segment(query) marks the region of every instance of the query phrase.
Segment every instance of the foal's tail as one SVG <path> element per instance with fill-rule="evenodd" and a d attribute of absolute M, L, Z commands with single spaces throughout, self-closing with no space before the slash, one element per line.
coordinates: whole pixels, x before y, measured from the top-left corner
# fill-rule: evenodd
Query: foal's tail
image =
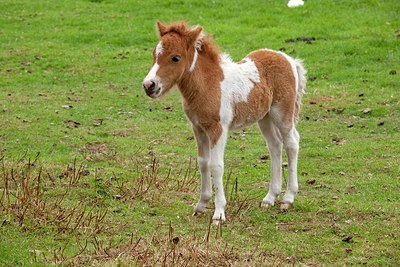
<path fill-rule="evenodd" d="M 295 121 L 297 122 L 299 119 L 299 115 L 301 106 L 302 96 L 306 93 L 305 88 L 306 90 L 306 81 L 307 83 L 306 74 L 307 72 L 303 65 L 303 61 L 300 59 L 294 59 L 295 61 L 296 69 L 298 78 L 297 81 L 298 81 L 297 88 L 295 104 Z"/>

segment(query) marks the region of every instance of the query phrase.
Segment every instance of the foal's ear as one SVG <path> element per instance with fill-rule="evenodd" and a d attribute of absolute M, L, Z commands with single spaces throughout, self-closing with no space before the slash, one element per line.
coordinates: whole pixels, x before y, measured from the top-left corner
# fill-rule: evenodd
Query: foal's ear
<path fill-rule="evenodd" d="M 159 37 L 163 37 L 161 36 L 165 35 L 166 31 L 167 31 L 167 27 L 164 25 L 159 21 L 157 21 L 157 24 L 156 24 L 159 36 Z"/>
<path fill-rule="evenodd" d="M 203 38 L 203 28 L 199 26 L 196 27 L 192 29 L 188 32 L 188 35 L 190 39 L 193 44 L 199 41 Z"/>

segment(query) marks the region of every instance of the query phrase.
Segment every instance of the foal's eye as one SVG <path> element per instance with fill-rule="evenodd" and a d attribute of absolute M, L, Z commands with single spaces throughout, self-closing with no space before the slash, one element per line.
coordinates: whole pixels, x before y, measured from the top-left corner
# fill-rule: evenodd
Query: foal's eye
<path fill-rule="evenodd" d="M 181 57 L 177 55 L 172 57 L 172 61 L 175 63 L 179 62 L 181 58 Z"/>

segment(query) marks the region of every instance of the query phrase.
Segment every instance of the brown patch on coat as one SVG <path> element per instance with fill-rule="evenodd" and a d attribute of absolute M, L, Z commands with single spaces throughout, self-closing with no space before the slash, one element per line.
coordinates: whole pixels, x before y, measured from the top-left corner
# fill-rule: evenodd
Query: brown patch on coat
<path fill-rule="evenodd" d="M 272 101 L 272 92 L 269 88 L 265 86 L 265 82 L 261 81 L 262 82 L 256 84 L 249 94 L 248 97 L 247 102 L 243 101 L 235 103 L 234 106 L 234 115 L 232 123 L 232 128 L 239 128 L 247 126 L 256 122 L 264 117 L 268 112 L 270 108 Z"/>
<path fill-rule="evenodd" d="M 273 51 L 263 50 L 259 50 L 247 55 L 252 60 L 253 60 L 259 72 L 260 82 L 255 84 L 248 96 L 247 102 L 243 101 L 234 104 L 234 116 L 232 124 L 232 128 L 239 127 L 243 127 L 251 124 L 263 118 L 269 111 L 272 105 L 278 105 L 284 115 L 284 120 L 289 123 L 293 122 L 293 117 L 295 105 L 296 91 L 296 87 L 295 80 L 291 66 L 287 59 L 282 55 Z M 242 59 L 238 64 L 246 62 Z"/>
<path fill-rule="evenodd" d="M 258 50 L 248 55 L 255 63 L 259 71 L 259 75 L 261 79 L 261 86 L 265 91 L 269 91 L 269 96 L 272 96 L 271 107 L 275 106 L 279 108 L 280 112 L 283 116 L 281 119 L 288 123 L 294 122 L 294 118 L 296 97 L 296 82 L 290 62 L 283 55 L 273 51 L 265 50 Z"/>

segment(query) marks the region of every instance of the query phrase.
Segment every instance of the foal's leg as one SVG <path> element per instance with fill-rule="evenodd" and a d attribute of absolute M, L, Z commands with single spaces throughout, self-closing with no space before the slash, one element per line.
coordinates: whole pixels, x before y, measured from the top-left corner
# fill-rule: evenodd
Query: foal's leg
<path fill-rule="evenodd" d="M 201 175 L 201 190 L 199 202 L 197 204 L 194 209 L 194 214 L 192 215 L 196 215 L 199 213 L 204 213 L 208 207 L 208 203 L 212 195 L 212 191 L 210 175 L 210 143 L 209 138 L 203 130 L 199 127 L 193 126 L 193 131 L 195 135 L 197 143 L 198 149 L 198 164 L 200 169 Z"/>
<path fill-rule="evenodd" d="M 279 129 L 285 148 L 288 160 L 288 175 L 287 186 L 286 191 L 281 201 L 280 210 L 287 210 L 291 204 L 293 204 L 295 196 L 298 190 L 297 171 L 297 166 L 299 146 L 300 137 L 295 127 L 294 119 L 293 114 L 289 112 L 283 113 L 281 108 L 277 107 L 273 107 L 270 112 L 273 122 Z"/>
<path fill-rule="evenodd" d="M 224 151 L 226 143 L 227 137 L 227 130 L 223 130 L 222 133 L 217 142 L 211 149 L 211 159 L 210 164 L 211 174 L 213 177 L 215 193 L 215 211 L 213 216 L 213 220 L 215 224 L 222 223 L 225 219 L 225 212 L 226 200 L 224 192 L 223 182 L 224 164 Z"/>
<path fill-rule="evenodd" d="M 285 193 L 281 201 L 281 210 L 287 210 L 294 201 L 295 196 L 298 190 L 297 167 L 299 146 L 300 136 L 295 127 L 294 122 L 289 130 L 282 126 L 281 132 L 283 139 L 284 144 L 288 159 L 288 173 L 287 188 Z"/>
<path fill-rule="evenodd" d="M 271 158 L 271 179 L 268 194 L 264 198 L 261 205 L 268 208 L 274 205 L 276 199 L 281 192 L 282 184 L 282 139 L 279 130 L 275 125 L 269 115 L 266 115 L 263 119 L 258 122 L 259 127 L 261 131 L 267 142 Z"/>

